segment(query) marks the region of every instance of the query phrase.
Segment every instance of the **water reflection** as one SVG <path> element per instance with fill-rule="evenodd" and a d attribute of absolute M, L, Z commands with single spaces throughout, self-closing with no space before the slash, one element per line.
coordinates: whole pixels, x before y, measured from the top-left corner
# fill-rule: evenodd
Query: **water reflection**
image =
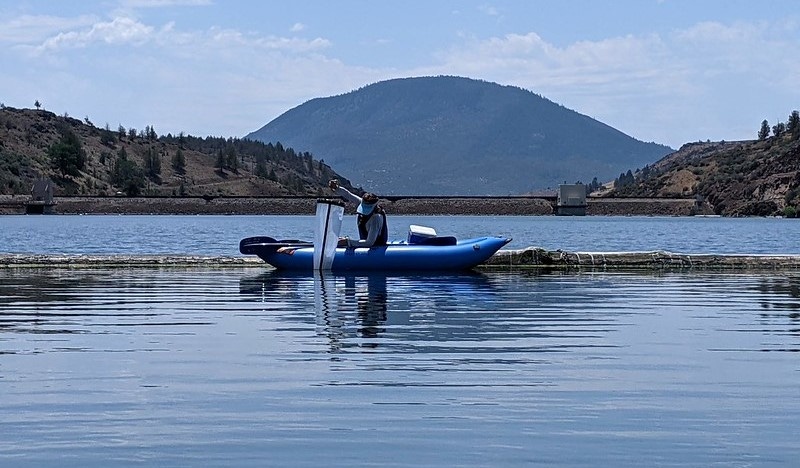
<path fill-rule="evenodd" d="M 202 306 L 195 308 L 193 304 L 213 301 L 215 291 L 209 288 L 211 282 L 203 278 L 216 276 L 212 271 L 141 269 L 132 270 L 112 269 L 71 269 L 57 268 L 52 270 L 38 269 L 12 269 L 0 270 L 0 343 L 9 343 L 0 352 L 4 354 L 32 354 L 69 351 L 129 351 L 154 349 L 147 335 L 184 333 L 187 327 L 212 325 L 207 312 L 213 309 Z M 113 339 L 121 335 L 133 337 L 125 340 Z M 138 347 L 134 348 L 125 345 L 135 341 Z"/>
<path fill-rule="evenodd" d="M 538 274 L 524 271 L 445 276 L 311 276 L 250 269 L 143 269 L 41 271 L 0 270 L 0 466 L 30 466 L 185 465 L 288 466 L 357 465 L 365 460 L 401 460 L 410 465 L 518 466 L 562 464 L 576 466 L 654 466 L 666 464 L 700 466 L 749 464 L 791 466 L 799 456 L 795 430 L 800 416 L 800 368 L 794 352 L 798 350 L 798 274 L 626 274 L 603 272 Z"/>
<path fill-rule="evenodd" d="M 350 305 L 354 305 L 359 326 L 357 330 L 358 335 L 366 339 L 361 346 L 368 348 L 378 347 L 377 340 L 386 329 L 388 304 L 387 279 L 385 275 L 373 275 L 362 277 L 352 275 L 341 277 L 338 287 L 335 276 L 318 273 L 313 276 L 314 286 L 315 313 L 318 334 L 328 337 L 332 353 L 342 350 L 342 339 L 345 335 L 344 326 Z"/>
<path fill-rule="evenodd" d="M 328 337 L 331 343 L 331 351 L 335 352 L 343 348 L 342 338 L 351 330 L 362 340 L 357 345 L 366 348 L 374 348 L 380 345 L 388 326 L 396 333 L 413 323 L 432 319 L 435 312 L 442 314 L 451 313 L 459 308 L 467 309 L 495 295 L 496 291 L 488 276 L 477 273 L 469 273 L 445 275 L 431 275 L 341 274 L 321 273 L 310 274 L 281 272 L 272 270 L 254 277 L 245 277 L 240 280 L 240 293 L 265 303 L 309 299 L 313 295 L 315 320 L 319 334 Z M 291 314 L 286 320 L 303 319 Z"/>
<path fill-rule="evenodd" d="M 297 308 L 297 313 L 282 314 L 278 319 L 294 324 L 309 320 L 304 311 L 313 297 L 317 336 L 327 338 L 329 352 L 335 354 L 345 352 L 462 353 L 471 359 L 482 354 L 493 354 L 497 363 L 509 355 L 518 362 L 543 361 L 543 354 L 593 349 L 595 358 L 616 359 L 613 349 L 629 344 L 618 333 L 641 320 L 637 315 L 675 317 L 675 313 L 690 312 L 695 319 L 732 319 L 738 322 L 737 326 L 720 325 L 720 331 L 775 336 L 800 336 L 800 285 L 797 275 L 695 274 L 627 274 L 600 272 L 584 274 L 530 271 L 479 273 L 448 275 L 330 275 L 290 274 L 271 270 L 260 275 L 240 279 L 240 293 L 260 301 L 266 306 Z M 716 343 L 706 342 L 708 350 L 728 350 L 792 351 L 800 348 L 800 344 L 764 339 L 762 344 L 739 340 L 736 347 L 727 343 L 738 339 L 733 335 Z M 761 306 L 754 315 L 753 301 Z"/>
<path fill-rule="evenodd" d="M 760 297 L 762 309 L 788 312 L 788 317 L 795 319 L 800 318 L 800 278 L 793 276 L 772 276 L 762 278 L 755 288 Z"/>
<path fill-rule="evenodd" d="M 240 293 L 267 304 L 313 298 L 317 334 L 328 339 L 330 353 L 339 353 L 350 349 L 413 353 L 466 353 L 471 360 L 480 354 L 502 354 L 506 357 L 495 356 L 496 362 L 505 360 L 530 362 L 538 359 L 524 353 L 561 352 L 576 348 L 612 348 L 616 346 L 608 341 L 607 334 L 622 325 L 621 320 L 630 312 L 620 305 L 609 306 L 609 301 L 625 291 L 617 291 L 601 279 L 579 281 L 560 275 L 542 276 L 526 274 L 494 275 L 471 273 L 443 275 L 366 275 L 301 274 L 270 271 L 255 277 L 241 278 Z M 287 314 L 282 320 L 295 322 L 306 320 L 300 314 Z"/>
<path fill-rule="evenodd" d="M 800 335 L 800 277 L 791 275 L 775 276 L 762 278 L 754 288 L 758 294 L 761 309 L 758 315 L 762 332 L 771 335 L 784 335 L 791 336 L 797 339 Z M 791 347 L 774 347 L 764 348 L 765 351 L 785 351 L 800 352 L 800 341 L 796 341 Z"/>

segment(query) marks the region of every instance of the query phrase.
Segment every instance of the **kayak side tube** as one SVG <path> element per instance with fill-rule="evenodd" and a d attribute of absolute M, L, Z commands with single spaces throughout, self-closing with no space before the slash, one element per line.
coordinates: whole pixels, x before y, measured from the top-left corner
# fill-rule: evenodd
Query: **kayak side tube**
<path fill-rule="evenodd" d="M 404 242 L 392 243 L 386 246 L 367 248 L 337 248 L 331 269 L 333 271 L 449 271 L 468 270 L 486 261 L 512 239 L 502 237 L 481 237 L 472 239 L 458 241 L 451 245 L 427 245 L 409 244 Z M 301 271 L 311 271 L 313 267 L 313 247 L 305 245 L 287 245 L 287 243 L 277 248 L 267 242 L 261 242 L 265 246 L 259 247 L 255 242 L 242 249 L 242 253 L 255 254 L 277 269 Z"/>

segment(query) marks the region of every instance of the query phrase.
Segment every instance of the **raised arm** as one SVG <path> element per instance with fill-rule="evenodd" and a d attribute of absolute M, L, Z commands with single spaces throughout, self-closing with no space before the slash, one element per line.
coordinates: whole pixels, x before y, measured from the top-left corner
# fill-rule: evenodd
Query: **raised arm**
<path fill-rule="evenodd" d="M 334 180 L 329 181 L 329 186 L 336 194 L 342 198 L 355 204 L 361 204 L 362 199 L 339 185 L 338 180 Z"/>
<path fill-rule="evenodd" d="M 335 191 L 337 195 L 357 205 L 360 204 L 362 199 L 349 191 L 343 187 L 338 187 L 336 191 Z"/>

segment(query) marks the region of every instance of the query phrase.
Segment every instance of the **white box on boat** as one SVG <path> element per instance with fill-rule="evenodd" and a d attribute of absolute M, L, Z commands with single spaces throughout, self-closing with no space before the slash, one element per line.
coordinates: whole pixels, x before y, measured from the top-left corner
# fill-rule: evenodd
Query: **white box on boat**
<path fill-rule="evenodd" d="M 436 232 L 434 228 L 416 225 L 410 225 L 409 230 L 408 239 L 407 241 L 409 244 L 418 243 L 426 239 L 432 238 L 436 237 Z"/>

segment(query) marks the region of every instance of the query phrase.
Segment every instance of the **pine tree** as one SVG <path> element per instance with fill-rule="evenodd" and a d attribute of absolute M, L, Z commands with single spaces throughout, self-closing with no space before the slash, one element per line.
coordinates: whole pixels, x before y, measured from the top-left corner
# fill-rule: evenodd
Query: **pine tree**
<path fill-rule="evenodd" d="M 213 166 L 221 172 L 226 168 L 226 165 L 225 156 L 222 149 L 218 149 L 217 156 L 215 164 L 215 166 Z"/>
<path fill-rule="evenodd" d="M 86 161 L 86 153 L 82 146 L 80 139 L 70 129 L 65 126 L 59 130 L 62 135 L 60 141 L 52 145 L 48 150 L 48 154 L 55 168 L 65 175 L 79 176 L 81 171 L 84 169 Z"/>
<path fill-rule="evenodd" d="M 235 173 L 238 173 L 239 164 L 234 146 L 228 146 L 227 153 L 225 159 L 225 167 Z"/>
<path fill-rule="evenodd" d="M 255 167 L 254 172 L 257 177 L 264 178 L 268 177 L 268 172 L 266 162 L 266 158 L 262 155 L 256 155 L 256 163 Z"/>
<path fill-rule="evenodd" d="M 786 125 L 782 122 L 778 122 L 777 124 L 773 126 L 772 130 L 775 137 L 779 137 L 784 133 L 786 129 Z"/>
<path fill-rule="evenodd" d="M 790 115 L 787 122 L 786 131 L 792 134 L 792 136 L 796 137 L 800 135 L 800 112 L 794 110 Z"/>
<path fill-rule="evenodd" d="M 763 141 L 764 140 L 769 136 L 770 131 L 770 127 L 768 122 L 766 119 L 761 122 L 761 127 L 758 133 L 758 139 Z"/>
<path fill-rule="evenodd" d="M 186 162 L 185 157 L 182 150 L 179 147 L 176 152 L 172 157 L 171 163 L 174 171 L 177 173 L 181 174 L 185 173 L 185 166 Z"/>
<path fill-rule="evenodd" d="M 143 171 L 134 161 L 128 160 L 126 151 L 123 146 L 118 153 L 111 176 L 111 181 L 114 186 L 118 187 L 129 196 L 136 196 L 140 194 L 145 185 L 145 181 Z"/>
<path fill-rule="evenodd" d="M 149 148 L 145 159 L 146 173 L 149 178 L 154 179 L 159 178 L 161 171 L 161 159 L 159 154 L 152 148 Z"/>

